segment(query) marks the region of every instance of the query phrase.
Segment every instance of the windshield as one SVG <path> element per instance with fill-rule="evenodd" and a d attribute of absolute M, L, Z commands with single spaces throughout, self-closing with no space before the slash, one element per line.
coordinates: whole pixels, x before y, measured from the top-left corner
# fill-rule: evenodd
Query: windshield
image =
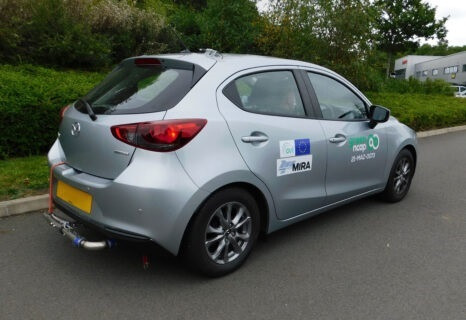
<path fill-rule="evenodd" d="M 191 88 L 193 76 L 193 68 L 187 69 L 167 68 L 161 64 L 143 65 L 136 65 L 133 59 L 122 63 L 111 72 L 100 84 L 87 94 L 84 98 L 91 106 L 93 110 L 96 114 L 113 114 L 146 113 L 167 110 L 174 106 L 188 93 Z M 79 100 L 76 104 L 76 108 L 83 113 L 87 112 L 84 104 Z"/>

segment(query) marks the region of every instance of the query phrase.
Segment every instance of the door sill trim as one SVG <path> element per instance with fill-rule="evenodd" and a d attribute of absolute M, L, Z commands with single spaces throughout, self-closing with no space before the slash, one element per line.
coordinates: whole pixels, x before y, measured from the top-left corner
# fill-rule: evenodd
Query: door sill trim
<path fill-rule="evenodd" d="M 348 202 L 352 200 L 356 200 L 358 198 L 365 197 L 363 196 L 383 191 L 384 188 L 377 188 L 359 194 L 333 203 L 329 204 L 304 213 L 298 215 L 287 219 L 281 220 L 279 221 L 285 222 L 289 222 L 295 219 L 298 219 L 310 214 L 325 210 L 325 209 L 333 207 L 345 202 Z"/>

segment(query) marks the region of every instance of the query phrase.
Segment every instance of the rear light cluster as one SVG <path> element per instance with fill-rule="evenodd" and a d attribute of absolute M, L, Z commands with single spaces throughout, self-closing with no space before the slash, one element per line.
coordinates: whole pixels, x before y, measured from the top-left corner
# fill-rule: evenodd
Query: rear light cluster
<path fill-rule="evenodd" d="M 182 120 L 165 120 L 159 121 L 138 123 L 119 125 L 111 127 L 111 131 L 114 137 L 123 142 L 133 146 L 148 150 L 162 152 L 167 152 L 176 150 L 184 146 L 196 136 L 208 121 L 204 119 L 184 119 Z"/>

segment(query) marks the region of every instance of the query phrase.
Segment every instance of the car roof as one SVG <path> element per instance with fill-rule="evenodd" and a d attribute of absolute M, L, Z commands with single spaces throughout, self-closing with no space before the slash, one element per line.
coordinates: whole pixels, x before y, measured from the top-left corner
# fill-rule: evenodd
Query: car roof
<path fill-rule="evenodd" d="M 333 71 L 324 67 L 318 65 L 303 61 L 280 58 L 265 56 L 245 54 L 229 54 L 219 53 L 215 50 L 207 49 L 206 53 L 182 53 L 168 54 L 145 56 L 143 57 L 152 57 L 162 59 L 169 59 L 180 60 L 199 65 L 206 70 L 210 70 L 215 65 L 216 70 L 214 74 L 217 78 L 216 80 L 220 82 L 226 78 L 238 72 L 249 69 L 259 67 L 282 66 L 305 67 L 326 73 L 340 80 L 357 92 L 370 104 L 370 101 L 355 86 L 340 75 Z"/>
<path fill-rule="evenodd" d="M 317 69 L 335 74 L 334 72 L 326 68 L 310 63 L 302 61 L 265 56 L 245 54 L 227 54 L 219 53 L 213 50 L 210 50 L 205 53 L 178 53 L 172 54 L 152 55 L 148 57 L 153 57 L 170 59 L 181 60 L 199 65 L 208 71 L 215 64 L 221 68 L 242 70 L 255 67 L 266 66 L 299 66 Z"/>
<path fill-rule="evenodd" d="M 265 56 L 245 54 L 218 53 L 217 51 L 208 48 L 205 53 L 198 53 L 184 52 L 172 54 L 167 54 L 144 56 L 145 57 L 152 57 L 162 59 L 164 58 L 169 59 L 180 60 L 199 65 L 206 70 L 210 69 L 215 65 L 216 70 L 213 74 L 220 83 L 226 78 L 236 73 L 241 71 L 258 67 L 282 66 L 305 67 L 328 74 L 341 81 L 351 88 L 370 105 L 371 103 L 359 89 L 339 74 L 331 70 L 321 66 L 307 62 L 295 60 Z"/>

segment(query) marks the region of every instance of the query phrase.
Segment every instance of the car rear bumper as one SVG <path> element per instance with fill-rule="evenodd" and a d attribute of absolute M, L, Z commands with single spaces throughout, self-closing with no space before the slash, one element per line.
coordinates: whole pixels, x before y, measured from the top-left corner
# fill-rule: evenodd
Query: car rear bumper
<path fill-rule="evenodd" d="M 102 234 L 111 239 L 134 241 L 142 242 L 151 241 L 151 238 L 147 237 L 148 236 L 133 233 L 126 230 L 115 229 L 110 226 L 105 225 L 95 220 L 91 219 L 87 219 L 80 214 L 75 212 L 77 211 L 74 208 L 54 201 L 55 211 L 59 210 L 59 212 L 88 227 L 93 230 L 97 231 Z"/>
<path fill-rule="evenodd" d="M 155 242 L 172 253 L 177 254 L 186 228 L 193 214 L 208 194 L 196 186 L 181 165 L 175 153 L 159 153 L 137 149 L 128 167 L 114 180 L 106 179 L 80 172 L 66 164 L 65 158 L 57 141 L 49 152 L 49 165 L 61 161 L 65 163 L 53 169 L 53 200 L 57 207 L 71 217 L 95 228 L 111 237 L 143 241 L 148 240 Z M 57 184 L 59 180 L 90 195 L 92 199 L 90 213 L 86 213 L 57 196 Z"/>

